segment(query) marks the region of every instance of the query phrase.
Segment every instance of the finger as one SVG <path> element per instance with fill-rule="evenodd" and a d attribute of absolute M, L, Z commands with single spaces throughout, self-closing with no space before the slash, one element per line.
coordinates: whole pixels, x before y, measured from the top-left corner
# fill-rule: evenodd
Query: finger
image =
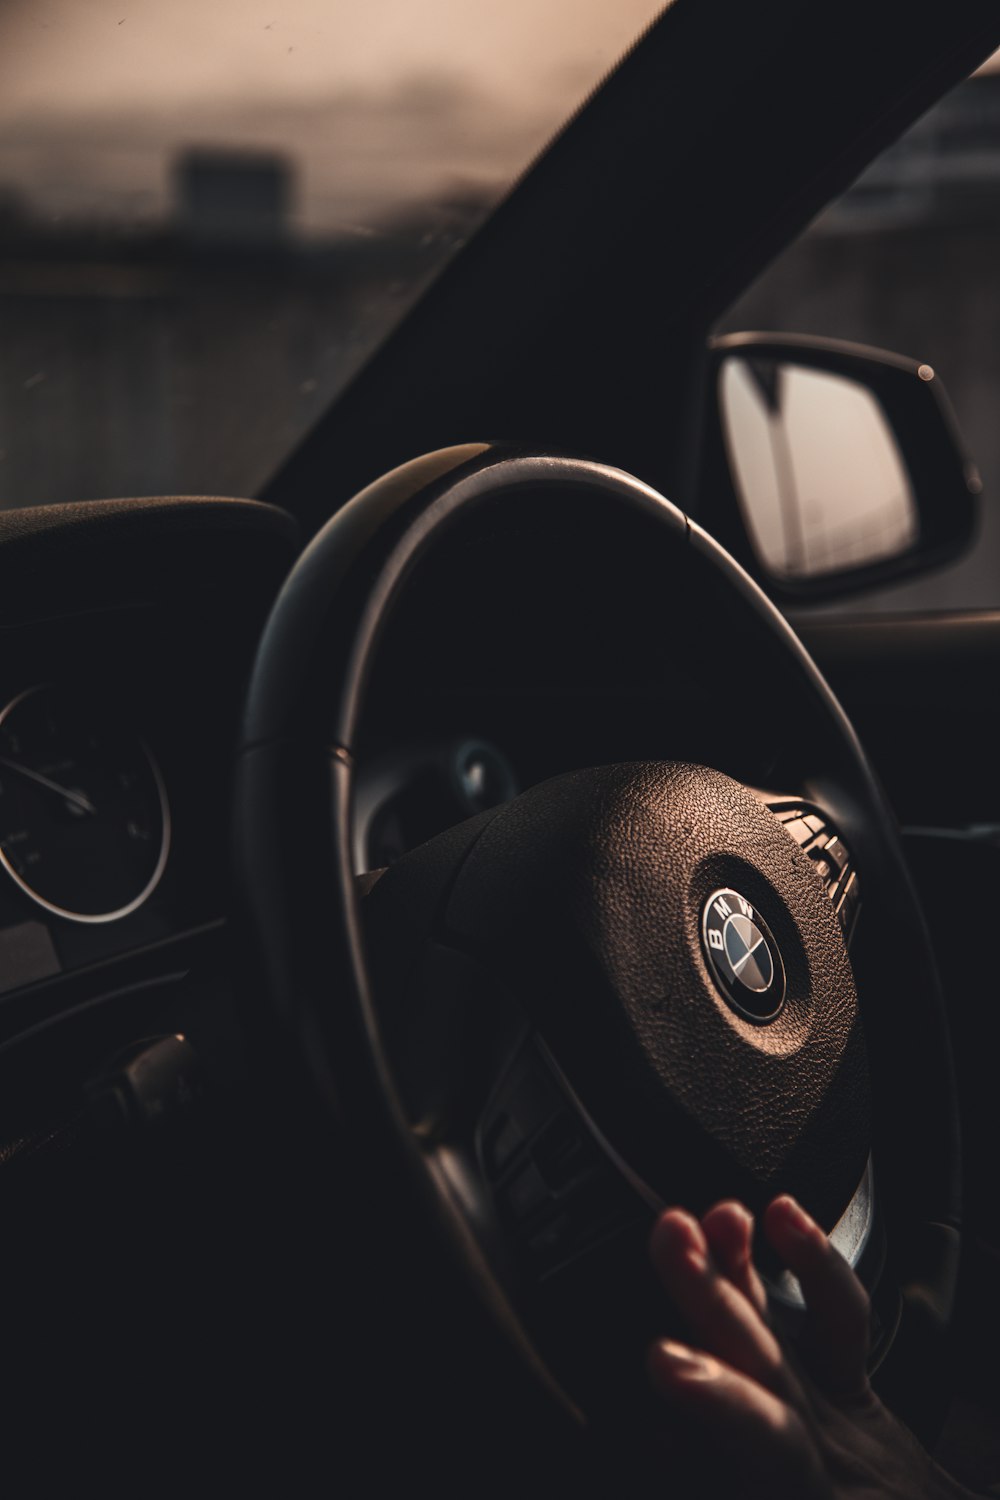
<path fill-rule="evenodd" d="M 729 1473 L 741 1476 L 740 1494 L 744 1496 L 751 1475 L 757 1488 L 752 1491 L 780 1500 L 828 1500 L 830 1491 L 822 1472 L 816 1450 L 799 1416 L 773 1393 L 723 1362 L 674 1341 L 662 1341 L 652 1345 L 647 1363 L 653 1386 L 672 1406 L 697 1425 L 706 1465 L 724 1459 Z"/>
<path fill-rule="evenodd" d="M 830 1242 L 821 1228 L 792 1197 L 786 1195 L 773 1201 L 766 1210 L 763 1222 L 766 1236 L 779 1257 L 799 1281 L 808 1311 L 801 1350 L 815 1379 L 829 1395 L 844 1397 L 866 1394 L 868 1386 L 866 1363 L 869 1343 L 870 1307 L 868 1295 L 850 1266 Z"/>
<path fill-rule="evenodd" d="M 739 1371 L 781 1395 L 790 1395 L 790 1377 L 775 1337 L 758 1312 L 737 1287 L 717 1270 L 711 1256 L 707 1239 L 697 1219 L 680 1209 L 671 1209 L 662 1214 L 653 1232 L 649 1248 L 653 1264 L 671 1299 L 683 1315 L 697 1343 Z"/>
<path fill-rule="evenodd" d="M 702 1216 L 701 1224 L 713 1258 L 718 1268 L 747 1298 L 762 1317 L 767 1313 L 766 1292 L 751 1259 L 754 1224 L 753 1215 L 741 1204 L 729 1199 L 716 1205 Z"/>

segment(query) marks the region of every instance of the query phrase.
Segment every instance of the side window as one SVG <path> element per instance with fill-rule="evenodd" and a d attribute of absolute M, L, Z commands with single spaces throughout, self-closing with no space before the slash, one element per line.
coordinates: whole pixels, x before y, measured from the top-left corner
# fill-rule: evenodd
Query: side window
<path fill-rule="evenodd" d="M 1000 519 L 992 500 L 1000 491 L 1000 55 L 935 106 L 888 150 L 777 259 L 731 310 L 717 331 L 758 330 L 828 336 L 873 345 L 929 362 L 942 376 L 967 443 L 983 478 L 982 523 L 978 540 L 966 558 L 926 576 L 850 602 L 851 611 L 991 607 L 1000 604 Z"/>

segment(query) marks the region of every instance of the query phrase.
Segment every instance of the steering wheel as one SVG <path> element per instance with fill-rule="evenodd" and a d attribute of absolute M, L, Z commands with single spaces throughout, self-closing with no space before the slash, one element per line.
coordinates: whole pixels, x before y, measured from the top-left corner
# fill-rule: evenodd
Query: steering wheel
<path fill-rule="evenodd" d="M 873 1363 L 886 1395 L 918 1428 L 932 1426 L 946 1398 L 942 1346 L 953 1310 L 959 1247 L 959 1165 L 956 1100 L 944 1006 L 923 921 L 884 798 L 849 722 L 793 631 L 734 560 L 672 504 L 633 477 L 589 461 L 477 444 L 430 454 L 384 476 L 339 511 L 302 554 L 272 610 L 251 677 L 237 775 L 237 862 L 262 1033 L 354 1172 L 352 1234 L 366 1217 L 383 1237 L 402 1212 L 427 1314 L 421 1368 L 452 1371 L 452 1433 L 489 1404 L 493 1433 L 516 1399 L 559 1432 L 635 1430 L 642 1408 L 642 1347 L 670 1318 L 646 1271 L 643 1243 L 658 1205 L 680 1201 L 696 1212 L 732 1193 L 759 1209 L 776 1191 L 794 1191 L 852 1260 L 873 1296 Z M 358 881 L 352 863 L 352 787 L 375 703 L 404 729 L 436 672 L 452 686 L 544 715 L 553 695 L 580 705 L 580 742 L 563 770 Z M 795 1326 L 798 1287 L 763 1260 L 777 1314 Z M 640 704 L 643 735 L 616 734 Z M 687 757 L 694 742 L 715 765 Z M 337 1182 L 316 1189 L 345 1200 Z M 613 762 L 589 764 L 607 745 Z"/>

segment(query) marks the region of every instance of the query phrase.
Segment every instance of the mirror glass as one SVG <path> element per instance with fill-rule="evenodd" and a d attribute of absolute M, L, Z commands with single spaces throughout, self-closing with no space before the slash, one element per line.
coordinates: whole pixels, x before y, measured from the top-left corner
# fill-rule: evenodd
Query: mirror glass
<path fill-rule="evenodd" d="M 845 377 L 771 358 L 732 355 L 721 365 L 719 393 L 723 427 L 733 481 L 753 545 L 764 566 L 775 576 L 803 579 L 868 565 L 907 552 L 918 540 L 918 510 L 909 476 L 882 405 L 868 388 Z"/>

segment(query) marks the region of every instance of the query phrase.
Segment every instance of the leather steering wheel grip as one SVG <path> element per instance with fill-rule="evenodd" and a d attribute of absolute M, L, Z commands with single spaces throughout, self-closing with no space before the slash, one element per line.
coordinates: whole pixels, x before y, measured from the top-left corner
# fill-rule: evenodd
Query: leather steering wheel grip
<path fill-rule="evenodd" d="M 455 1271 L 451 1294 L 473 1307 L 552 1408 L 578 1416 L 579 1405 L 534 1346 L 520 1282 L 504 1274 L 509 1246 L 482 1234 L 415 1127 L 412 1091 L 393 1057 L 400 1004 L 373 981 L 376 941 L 422 961 L 427 946 L 465 949 L 463 958 L 513 996 L 518 1020 L 497 1030 L 513 1045 L 521 1023 L 572 1059 L 581 1046 L 565 1007 L 555 1022 L 546 1007 L 559 970 L 551 965 L 538 985 L 503 968 L 504 932 L 489 929 L 504 859 L 508 895 L 537 849 L 536 914 L 548 880 L 553 927 L 584 950 L 617 902 L 619 930 L 629 931 L 627 855 L 607 843 L 608 807 L 648 843 L 693 840 L 693 872 L 659 910 L 652 886 L 641 898 L 656 916 L 645 955 L 674 967 L 687 987 L 707 984 L 692 945 L 659 951 L 659 923 L 681 922 L 673 907 L 713 868 L 754 870 L 753 840 L 771 841 L 781 878 L 758 871 L 760 892 L 779 891 L 794 969 L 798 926 L 816 929 L 801 955 L 799 1018 L 806 1017 L 818 948 L 832 944 L 824 973 L 831 1006 L 853 994 L 847 960 L 786 835 L 737 783 L 712 771 L 610 768 L 577 785 L 570 840 L 559 849 L 546 788 L 441 835 L 374 884 L 367 934 L 350 855 L 353 781 L 384 653 L 398 649 L 393 624 L 416 597 L 429 640 L 418 667 L 451 659 L 454 672 L 512 691 L 534 673 L 533 691 L 557 679 L 583 694 L 591 677 L 617 675 L 624 690 L 664 700 L 663 755 L 672 754 L 671 706 L 680 690 L 718 695 L 719 723 L 771 746 L 775 763 L 836 820 L 862 871 L 866 909 L 852 953 L 861 1026 L 844 1011 L 841 1050 L 825 1054 L 842 1087 L 834 1113 L 850 1143 L 852 1172 L 869 1136 L 889 1254 L 885 1278 L 947 1325 L 957 1274 L 957 1256 L 927 1251 L 942 1225 L 951 1252 L 957 1243 L 960 1179 L 956 1097 L 944 1005 L 928 938 L 886 801 L 849 722 L 800 642 L 771 603 L 725 551 L 673 505 L 633 477 L 589 461 L 482 444 L 434 452 L 382 477 L 336 514 L 303 552 L 278 597 L 260 643 L 249 687 L 236 778 L 235 857 L 248 966 L 261 1024 L 322 1115 L 363 1147 L 372 1179 L 396 1183 L 411 1205 L 415 1229 Z M 574 968 L 573 981 L 625 993 L 632 1031 L 616 1011 L 609 1052 L 635 1073 L 637 1097 L 658 1069 L 689 1111 L 703 1109 L 751 1181 L 766 1153 L 780 1183 L 783 1159 L 764 1084 L 756 1092 L 757 1133 L 740 1142 L 738 1117 L 722 1115 L 692 1056 L 677 1073 L 678 1030 L 652 1035 L 636 996 L 650 975 L 602 928 L 603 961 Z M 939 1352 L 915 1313 L 903 1316 L 907 1350 L 900 1405 L 911 1386 L 940 1392 Z M 720 1069 L 730 1066 L 734 1023 L 714 1021 Z M 667 781 L 684 788 L 665 823 L 657 823 Z M 585 893 L 564 901 L 576 868 L 595 876 Z M 600 1080 L 582 1080 L 587 1110 L 602 1110 Z M 863 1052 L 872 1078 L 870 1127 L 862 1099 Z M 606 876 L 615 890 L 610 904 L 594 895 Z M 729 817 L 741 823 L 749 844 L 726 832 Z M 844 1184 L 833 1170 L 828 1190 L 842 1198 Z M 582 1004 L 578 1026 L 600 1025 Z M 759 1078 L 777 1076 L 765 1056 Z"/>

